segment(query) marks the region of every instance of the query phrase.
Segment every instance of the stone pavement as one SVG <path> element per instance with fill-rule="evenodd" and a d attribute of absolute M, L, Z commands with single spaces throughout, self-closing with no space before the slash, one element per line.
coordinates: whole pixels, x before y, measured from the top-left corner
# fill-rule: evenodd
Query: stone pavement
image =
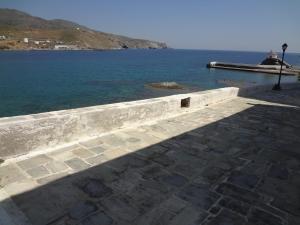
<path fill-rule="evenodd" d="M 270 91 L 247 97 L 239 97 L 230 101 L 207 107 L 198 111 L 134 128 L 123 129 L 98 138 L 44 154 L 21 159 L 8 160 L 0 165 L 0 224 L 33 225 L 166 225 L 295 225 L 300 223 L 300 87 L 279 92 Z"/>

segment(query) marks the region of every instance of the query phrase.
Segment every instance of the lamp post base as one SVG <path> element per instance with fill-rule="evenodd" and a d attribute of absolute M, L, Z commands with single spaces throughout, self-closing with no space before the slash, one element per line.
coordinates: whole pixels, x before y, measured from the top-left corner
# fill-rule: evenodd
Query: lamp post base
<path fill-rule="evenodd" d="M 281 90 L 281 86 L 279 84 L 275 84 L 272 89 L 273 90 L 281 91 L 279 90 Z"/>

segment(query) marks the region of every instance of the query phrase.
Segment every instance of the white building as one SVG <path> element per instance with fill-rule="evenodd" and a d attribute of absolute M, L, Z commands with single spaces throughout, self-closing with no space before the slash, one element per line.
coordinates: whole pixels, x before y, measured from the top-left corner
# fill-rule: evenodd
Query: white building
<path fill-rule="evenodd" d="M 2 35 L 0 35 L 0 40 L 5 40 L 6 38 L 6 36 Z"/>
<path fill-rule="evenodd" d="M 55 45 L 54 48 L 56 50 L 78 50 L 79 49 L 78 46 L 74 45 Z"/>
<path fill-rule="evenodd" d="M 27 38 L 25 38 L 23 39 L 24 43 L 29 43 L 29 39 Z"/>

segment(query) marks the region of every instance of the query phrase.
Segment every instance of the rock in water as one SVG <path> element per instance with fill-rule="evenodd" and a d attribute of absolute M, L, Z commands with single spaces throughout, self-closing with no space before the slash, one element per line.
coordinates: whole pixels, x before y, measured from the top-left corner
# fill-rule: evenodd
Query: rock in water
<path fill-rule="evenodd" d="M 184 86 L 181 85 L 175 82 L 161 82 L 157 83 L 152 83 L 148 84 L 149 86 L 154 88 L 169 89 L 184 89 Z"/>

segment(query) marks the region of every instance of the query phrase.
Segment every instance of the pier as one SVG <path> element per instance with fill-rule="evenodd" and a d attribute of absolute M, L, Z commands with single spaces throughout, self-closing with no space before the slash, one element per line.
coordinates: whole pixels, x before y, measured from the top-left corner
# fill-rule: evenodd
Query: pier
<path fill-rule="evenodd" d="M 276 65 L 259 65 L 245 64 L 235 63 L 215 62 L 211 62 L 207 64 L 207 68 L 214 68 L 221 69 L 234 70 L 251 72 L 262 73 L 275 74 L 279 74 L 280 72 L 280 66 Z M 300 68 L 295 68 L 283 66 L 282 73 L 284 75 L 300 75 Z"/>

